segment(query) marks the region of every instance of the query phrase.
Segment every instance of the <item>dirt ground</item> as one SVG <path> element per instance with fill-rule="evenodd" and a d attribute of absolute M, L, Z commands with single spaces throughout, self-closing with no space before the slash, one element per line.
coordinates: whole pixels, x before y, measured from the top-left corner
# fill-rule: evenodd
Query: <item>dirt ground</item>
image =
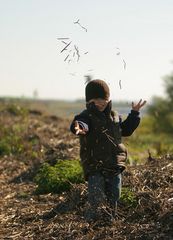
<path fill-rule="evenodd" d="M 100 220 L 90 223 L 85 220 L 84 215 L 87 208 L 87 184 L 74 185 L 70 191 L 59 194 L 53 194 L 37 195 L 34 193 L 36 186 L 33 179 L 40 165 L 46 161 L 53 165 L 57 159 L 74 159 L 79 158 L 79 151 L 78 138 L 72 135 L 69 130 L 69 120 L 62 119 L 55 116 L 45 116 L 41 113 L 31 111 L 26 117 L 15 114 L 8 111 L 0 113 L 0 122 L 1 126 L 18 124 L 27 128 L 21 132 L 24 141 L 26 141 L 25 147 L 30 139 L 38 139 L 37 144 L 33 145 L 31 150 L 26 148 L 24 152 L 16 154 L 4 155 L 0 157 L 0 229 L 0 239 L 40 239 L 47 240 L 51 239 L 64 240 L 68 239 L 87 240 L 105 239 L 128 240 L 136 239 L 141 240 L 153 240 L 158 239 L 169 240 L 173 239 L 173 157 L 170 155 L 164 156 L 158 159 L 149 159 L 145 165 L 135 166 L 128 166 L 123 175 L 123 186 L 130 188 L 134 193 L 138 202 L 135 207 L 124 204 L 120 201 L 118 205 L 117 217 L 111 224 Z M 36 156 L 29 155 L 34 148 L 34 152 L 40 152 Z"/>

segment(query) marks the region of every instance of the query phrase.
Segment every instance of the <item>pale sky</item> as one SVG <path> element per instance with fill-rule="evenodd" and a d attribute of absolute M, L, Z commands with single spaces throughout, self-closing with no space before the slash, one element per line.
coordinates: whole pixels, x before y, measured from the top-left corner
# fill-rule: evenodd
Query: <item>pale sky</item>
<path fill-rule="evenodd" d="M 0 96 L 21 96 L 32 97 L 36 88 L 40 98 L 61 99 L 75 99 L 84 97 L 85 80 L 84 75 L 91 74 L 94 79 L 98 78 L 103 79 L 110 85 L 112 100 L 134 100 L 142 98 L 149 101 L 153 95 L 163 96 L 164 92 L 162 77 L 173 71 L 173 0 L 89 0 L 85 1 L 79 0 L 0 0 Z M 70 38 L 64 42 L 71 43 L 61 54 L 61 50 L 67 45 L 56 38 Z M 78 62 L 76 51 L 74 45 L 78 48 L 80 56 Z M 79 24 L 73 24 L 79 19 Z M 66 61 L 63 60 L 70 54 Z"/>

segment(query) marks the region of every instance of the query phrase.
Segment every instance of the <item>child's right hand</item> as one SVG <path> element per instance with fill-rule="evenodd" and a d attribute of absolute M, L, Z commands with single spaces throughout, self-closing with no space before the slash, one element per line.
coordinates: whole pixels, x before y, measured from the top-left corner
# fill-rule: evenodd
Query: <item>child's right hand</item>
<path fill-rule="evenodd" d="M 88 130 L 84 128 L 81 128 L 78 122 L 79 121 L 75 121 L 75 125 L 74 130 L 75 128 L 75 134 L 77 135 L 82 134 L 80 135 L 85 135 Z"/>

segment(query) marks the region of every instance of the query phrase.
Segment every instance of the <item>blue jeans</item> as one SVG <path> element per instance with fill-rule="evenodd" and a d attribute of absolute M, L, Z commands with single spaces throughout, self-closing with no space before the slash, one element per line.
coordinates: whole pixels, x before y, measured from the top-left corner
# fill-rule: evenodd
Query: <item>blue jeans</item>
<path fill-rule="evenodd" d="M 104 205 L 102 204 L 106 205 L 112 209 L 115 210 L 117 206 L 117 201 L 119 200 L 121 193 L 121 174 L 120 174 L 113 176 L 104 176 L 103 174 L 99 173 L 97 173 L 97 174 L 89 176 L 88 181 L 88 201 L 90 205 L 92 208 L 96 208 L 99 206 Z"/>

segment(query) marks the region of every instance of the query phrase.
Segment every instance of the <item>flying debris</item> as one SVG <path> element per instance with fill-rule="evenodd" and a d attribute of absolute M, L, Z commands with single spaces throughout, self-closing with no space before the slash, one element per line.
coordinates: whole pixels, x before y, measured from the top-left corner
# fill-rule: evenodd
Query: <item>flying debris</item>
<path fill-rule="evenodd" d="M 61 51 L 60 53 L 61 53 L 68 48 L 68 47 L 71 43 L 72 41 L 66 45 Z"/>
<path fill-rule="evenodd" d="M 107 133 L 108 129 L 104 130 L 101 132 L 106 135 L 107 139 L 116 147 L 117 147 L 117 143 L 114 142 L 114 137 L 111 136 Z"/>
<path fill-rule="evenodd" d="M 86 84 L 92 80 L 92 76 L 90 75 L 86 75 L 84 76 L 85 80 L 85 84 Z"/>
<path fill-rule="evenodd" d="M 69 53 L 64 60 L 65 61 L 68 59 L 69 55 Z"/>
<path fill-rule="evenodd" d="M 116 49 L 117 51 L 116 55 L 120 55 L 120 49 L 118 47 Z"/>
<path fill-rule="evenodd" d="M 81 20 L 79 18 L 78 20 L 73 23 L 76 24 L 77 24 L 83 29 L 87 32 L 87 28 L 85 28 L 85 27 L 81 25 L 79 21 Z"/>
<path fill-rule="evenodd" d="M 124 59 L 123 58 L 124 70 L 126 69 L 126 63 Z"/>
<path fill-rule="evenodd" d="M 81 19 L 79 19 L 75 22 L 73 23 L 75 24 L 79 24 L 79 20 Z"/>
<path fill-rule="evenodd" d="M 60 41 L 63 43 L 67 45 L 68 43 L 64 41 Z"/>
<path fill-rule="evenodd" d="M 57 40 L 59 40 L 61 43 L 60 54 L 66 55 L 64 57 L 64 62 L 70 63 L 71 62 L 78 62 L 81 56 L 88 54 L 88 51 L 84 50 L 86 51 L 81 51 L 81 49 L 79 52 L 79 47 L 75 44 L 76 45 L 72 44 L 74 45 L 71 44 L 72 42 L 70 38 L 68 37 L 58 37 Z M 86 28 L 80 24 L 80 19 L 79 19 L 73 23 L 76 24 L 77 24 L 83 29 L 87 32 L 87 28 Z M 81 53 L 82 52 L 82 55 Z"/>
<path fill-rule="evenodd" d="M 57 38 L 57 40 L 68 40 L 70 38 Z"/>
<path fill-rule="evenodd" d="M 122 89 L 121 80 L 119 80 L 119 85 L 120 89 Z"/>
<path fill-rule="evenodd" d="M 77 57 L 78 57 L 77 61 L 79 61 L 80 56 L 78 47 L 75 45 L 74 46 L 74 47 L 76 51 Z"/>

